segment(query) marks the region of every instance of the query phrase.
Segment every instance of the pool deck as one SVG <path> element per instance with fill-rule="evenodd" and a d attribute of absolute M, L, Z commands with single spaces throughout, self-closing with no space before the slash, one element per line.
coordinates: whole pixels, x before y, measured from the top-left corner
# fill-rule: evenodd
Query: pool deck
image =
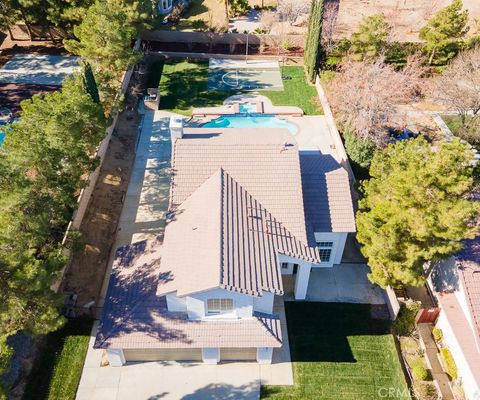
<path fill-rule="evenodd" d="M 213 118 L 219 117 L 221 115 L 231 115 L 239 113 L 240 104 L 248 103 L 256 105 L 256 113 L 283 116 L 301 117 L 305 114 L 301 108 L 293 106 L 274 106 L 271 101 L 271 100 L 264 96 L 256 94 L 242 94 L 240 95 L 235 95 L 227 98 L 222 106 L 197 108 L 193 109 L 192 116 L 198 118 L 208 117 Z"/>
<path fill-rule="evenodd" d="M 293 124 L 298 128 L 297 133 L 293 136 L 297 142 L 300 152 L 319 152 L 332 155 L 339 163 L 343 157 L 337 150 L 335 137 L 336 133 L 333 132 L 324 115 L 305 116 L 300 108 L 288 106 L 274 106 L 267 97 L 257 94 L 241 94 L 232 96 L 226 99 L 223 106 L 194 109 L 192 114 L 194 118 L 187 126 L 194 126 L 198 127 L 222 115 L 233 115 L 239 112 L 239 105 L 244 103 L 257 104 L 257 109 L 259 109 L 258 104 L 262 104 L 263 110 L 263 114 L 274 115 Z"/>

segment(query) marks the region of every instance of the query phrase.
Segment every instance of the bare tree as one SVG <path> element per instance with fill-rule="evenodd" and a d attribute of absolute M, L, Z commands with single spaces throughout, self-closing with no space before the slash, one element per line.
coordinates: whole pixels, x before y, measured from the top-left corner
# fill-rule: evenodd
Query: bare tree
<path fill-rule="evenodd" d="M 261 29 L 265 30 L 268 33 L 270 33 L 271 29 L 275 22 L 275 16 L 274 12 L 268 10 L 264 10 L 261 12 L 260 19 L 260 23 Z"/>
<path fill-rule="evenodd" d="M 281 16 L 283 20 L 287 20 L 291 23 L 295 22 L 298 17 L 309 13 L 311 1 L 309 0 L 279 0 L 277 7 L 277 13 Z"/>
<path fill-rule="evenodd" d="M 470 111 L 476 116 L 480 111 L 480 45 L 475 48 L 461 52 L 449 65 L 445 71 L 439 76 L 434 78 L 431 83 L 430 92 L 433 98 L 448 109 L 457 111 L 461 117 L 463 126 L 466 122 L 466 117 Z"/>
<path fill-rule="evenodd" d="M 421 89 L 421 76 L 423 72 L 419 59 L 410 59 L 406 67 L 402 70 L 398 71 L 391 65 L 385 63 L 383 57 L 372 61 L 356 62 L 349 56 L 342 64 L 339 72 L 330 83 L 328 87 L 333 108 L 341 122 L 350 125 L 358 137 L 372 140 L 380 147 L 386 143 L 387 136 L 386 131 L 387 127 L 399 125 L 399 115 L 397 111 L 397 107 L 414 99 Z"/>

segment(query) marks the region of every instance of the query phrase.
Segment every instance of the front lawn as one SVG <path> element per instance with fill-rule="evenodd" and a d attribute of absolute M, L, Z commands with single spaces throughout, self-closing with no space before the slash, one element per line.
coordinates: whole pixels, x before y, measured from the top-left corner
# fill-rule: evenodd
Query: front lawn
<path fill-rule="evenodd" d="M 199 107 L 211 107 L 221 105 L 225 99 L 239 91 L 208 90 L 208 72 L 209 66 L 208 61 L 199 61 L 195 62 L 180 60 L 165 61 L 163 66 L 159 62 L 153 65 L 154 70 L 149 74 L 155 79 L 159 70 L 161 74 L 160 87 L 161 99 L 159 108 L 185 115 L 191 115 L 192 108 Z M 315 87 L 307 84 L 303 68 L 299 66 L 284 66 L 282 70 L 282 75 L 292 78 L 284 81 L 284 91 L 269 91 L 261 90 L 257 93 L 268 97 L 274 105 L 296 106 L 302 108 L 307 115 L 318 114 L 322 113 Z"/>
<path fill-rule="evenodd" d="M 259 93 L 268 97 L 274 105 L 283 106 L 296 106 L 301 108 L 306 115 L 324 114 L 323 113 L 318 97 L 315 86 L 307 84 L 303 66 L 284 66 L 281 71 L 283 76 L 291 78 L 283 81 L 284 89 L 283 91 L 260 91 Z"/>
<path fill-rule="evenodd" d="M 275 400 L 368 400 L 383 399 L 387 397 L 397 400 L 410 399 L 408 390 L 390 330 L 390 322 L 371 319 L 368 305 L 302 302 L 286 302 L 287 325 L 294 371 L 295 386 L 262 386 L 261 398 Z"/>
<path fill-rule="evenodd" d="M 77 388 L 81 375 L 90 337 L 92 325 L 91 321 L 77 321 L 71 320 L 61 329 L 47 335 L 45 344 L 34 363 L 31 373 L 28 380 L 23 400 L 35 399 L 40 400 L 74 400 Z"/>

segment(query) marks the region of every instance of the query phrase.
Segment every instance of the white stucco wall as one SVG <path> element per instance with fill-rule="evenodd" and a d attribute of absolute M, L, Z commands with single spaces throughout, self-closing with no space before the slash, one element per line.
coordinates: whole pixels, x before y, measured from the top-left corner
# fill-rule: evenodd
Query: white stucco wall
<path fill-rule="evenodd" d="M 313 264 L 306 262 L 302 261 L 302 262 L 298 261 L 298 268 L 297 273 L 295 278 L 294 291 L 294 296 L 296 300 L 304 300 L 306 297 L 311 268 Z"/>
<path fill-rule="evenodd" d="M 189 296 L 187 296 L 186 301 L 188 317 L 189 319 L 193 319 L 244 318 L 248 318 L 252 317 L 253 309 L 253 296 L 246 295 L 221 289 L 214 289 L 209 291 L 199 293 Z M 234 310 L 232 314 L 209 315 L 206 314 L 206 301 L 211 298 L 226 298 L 233 299 Z"/>
<path fill-rule="evenodd" d="M 480 382 L 476 382 L 467 362 L 461 347 L 452 329 L 445 312 L 442 311 L 437 321 L 436 326 L 442 330 L 443 336 L 443 341 L 450 350 L 454 359 L 458 369 L 458 373 L 462 380 L 462 383 L 467 400 L 478 400 L 480 397 Z"/>
<path fill-rule="evenodd" d="M 333 267 L 334 264 L 340 264 L 342 259 L 346 241 L 348 233 L 338 232 L 330 232 L 326 233 L 322 232 L 314 232 L 316 242 L 333 242 L 332 252 L 331 255 L 330 262 L 323 262 L 318 265 L 312 265 L 313 268 L 320 267 Z"/>
<path fill-rule="evenodd" d="M 202 358 L 204 363 L 207 364 L 217 364 L 220 360 L 220 349 L 218 348 L 202 348 Z"/>
<path fill-rule="evenodd" d="M 273 312 L 274 294 L 270 292 L 266 292 L 264 291 L 260 297 L 254 297 L 253 300 L 253 310 L 256 311 L 269 314 L 272 314 Z"/>
<path fill-rule="evenodd" d="M 186 298 L 180 298 L 176 296 L 176 293 L 171 293 L 166 295 L 167 305 L 168 310 L 172 312 L 185 312 L 187 311 L 187 307 Z"/>
<path fill-rule="evenodd" d="M 125 364 L 126 362 L 124 354 L 122 349 L 107 349 L 106 351 L 109 362 L 109 365 L 113 367 L 119 367 Z"/>
<path fill-rule="evenodd" d="M 259 348 L 257 348 L 257 356 L 256 358 L 258 363 L 263 364 L 271 364 L 272 360 L 273 350 L 273 348 L 263 347 Z"/>

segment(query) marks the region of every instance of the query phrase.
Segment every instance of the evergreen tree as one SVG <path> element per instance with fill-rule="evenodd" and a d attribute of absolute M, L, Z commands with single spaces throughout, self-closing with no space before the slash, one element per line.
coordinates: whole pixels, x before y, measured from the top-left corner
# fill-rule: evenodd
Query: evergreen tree
<path fill-rule="evenodd" d="M 419 36 L 426 42 L 423 47 L 424 53 L 428 55 L 430 66 L 435 60 L 439 63 L 445 63 L 450 59 L 455 56 L 459 49 L 459 40 L 464 37 L 468 30 L 467 24 L 468 18 L 468 10 L 461 12 L 463 5 L 462 0 L 454 0 L 451 4 L 437 12 L 420 31 Z"/>
<path fill-rule="evenodd" d="M 371 281 L 382 286 L 420 285 L 424 282 L 423 267 L 426 261 L 435 261 L 447 258 L 461 249 L 461 240 L 475 236 L 476 230 L 474 222 L 480 210 L 480 204 L 468 200 L 466 196 L 472 189 L 473 184 L 471 162 L 473 155 L 471 151 L 457 140 L 451 143 L 443 142 L 436 151 L 422 138 L 402 141 L 388 146 L 385 150 L 375 152 L 370 169 L 371 179 L 362 184 L 363 199 L 360 201 L 357 216 L 358 241 L 362 244 L 362 252 L 368 260 L 372 273 L 368 276 Z"/>
<path fill-rule="evenodd" d="M 351 47 L 354 53 L 359 56 L 360 59 L 377 56 L 386 45 L 388 37 L 390 34 L 391 28 L 385 19 L 384 14 L 378 14 L 363 18 L 357 32 L 353 33 L 351 37 Z"/>
<path fill-rule="evenodd" d="M 66 261 L 61 246 L 62 237 L 76 204 L 76 192 L 85 185 L 85 177 L 99 164 L 93 153 L 106 132 L 106 123 L 102 109 L 83 88 L 82 77 L 76 76 L 66 80 L 60 91 L 42 95 L 36 95 L 31 99 L 22 102 L 22 118 L 11 125 L 0 153 L 0 347 L 0 370 L 5 368 L 11 353 L 6 346 L 6 338 L 21 330 L 36 334 L 42 334 L 56 329 L 64 322 L 59 313 L 62 298 L 50 289 Z"/>
<path fill-rule="evenodd" d="M 140 59 L 140 53 L 132 50 L 132 41 L 137 33 L 136 28 L 130 24 L 135 17 L 114 4 L 104 1 L 98 1 L 89 8 L 82 23 L 74 28 L 74 33 L 76 40 L 71 39 L 63 41 L 67 50 L 82 57 L 86 62 L 90 64 L 94 74 L 102 103 L 106 112 L 110 113 L 117 100 L 123 74 Z"/>
<path fill-rule="evenodd" d="M 318 70 L 322 54 L 321 36 L 322 34 L 322 24 L 324 5 L 323 0 L 312 0 L 311 6 L 311 10 L 309 18 L 307 35 L 304 58 L 304 64 L 307 76 L 310 82 L 314 82 L 316 74 Z"/>

